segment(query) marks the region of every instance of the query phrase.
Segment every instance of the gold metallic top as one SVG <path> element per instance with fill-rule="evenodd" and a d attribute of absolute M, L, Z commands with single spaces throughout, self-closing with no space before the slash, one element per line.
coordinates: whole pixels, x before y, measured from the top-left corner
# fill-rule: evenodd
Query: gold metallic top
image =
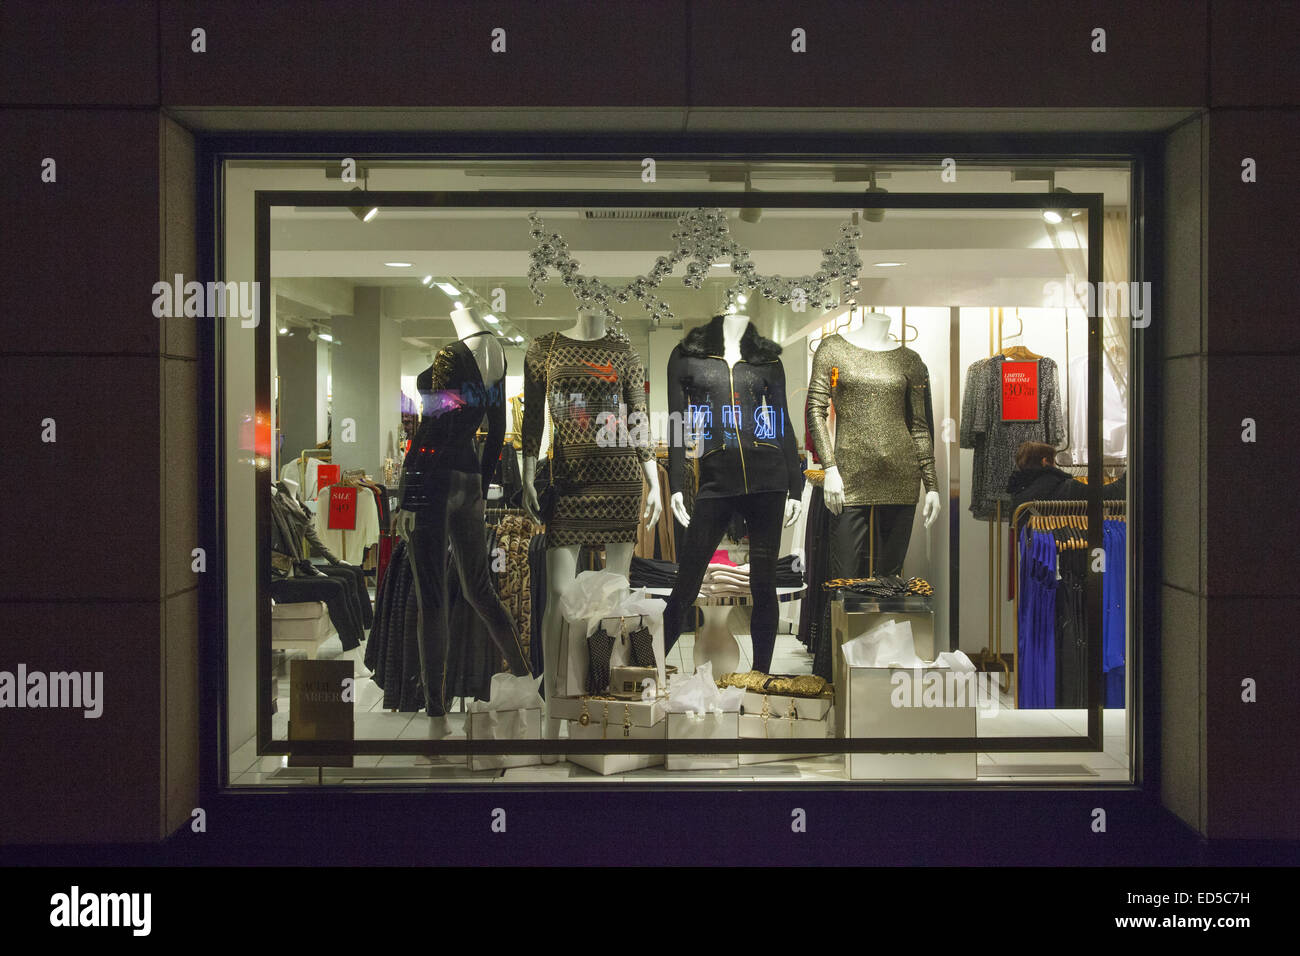
<path fill-rule="evenodd" d="M 916 504 L 920 482 L 928 492 L 937 490 L 932 434 L 926 415 L 929 372 L 917 352 L 905 347 L 880 352 L 857 347 L 837 333 L 825 337 L 815 353 L 808 391 L 808 435 L 824 468 L 837 467 L 844 482 L 845 505 Z M 836 410 L 836 435 L 833 444 L 826 421 L 830 404 Z"/>

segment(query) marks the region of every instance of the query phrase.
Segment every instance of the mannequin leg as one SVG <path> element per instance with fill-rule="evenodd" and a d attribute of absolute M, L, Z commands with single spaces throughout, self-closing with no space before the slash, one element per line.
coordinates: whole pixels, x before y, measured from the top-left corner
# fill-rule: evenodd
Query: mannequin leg
<path fill-rule="evenodd" d="M 866 576 L 868 563 L 868 543 L 870 506 L 845 505 L 839 515 L 830 515 L 829 578 L 853 578 Z"/>
<path fill-rule="evenodd" d="M 544 737 L 554 739 L 559 738 L 559 719 L 550 717 L 550 704 L 558 695 L 557 685 L 560 662 L 560 641 L 562 620 L 561 593 L 575 579 L 579 548 L 575 545 L 546 549 L 546 564 L 547 601 L 543 622 L 544 688 L 547 707 L 547 717 L 543 730 Z"/>
<path fill-rule="evenodd" d="M 447 524 L 452 553 L 459 573 L 462 594 L 487 626 L 489 636 L 504 658 L 511 673 L 516 676 L 531 676 L 515 623 L 500 599 L 491 576 L 488 557 L 484 544 L 484 506 L 479 475 L 452 472 L 452 492 L 449 497 Z"/>
<path fill-rule="evenodd" d="M 697 500 L 685 536 L 678 549 L 679 568 L 676 580 L 664 612 L 664 647 L 666 656 L 675 644 L 684 625 L 683 618 L 699 595 L 699 590 L 709 562 L 729 523 L 735 506 L 733 498 L 705 498 Z"/>
<path fill-rule="evenodd" d="M 628 578 L 630 571 L 630 563 L 636 547 L 636 542 L 619 542 L 605 545 L 606 562 L 605 569 Z"/>
<path fill-rule="evenodd" d="M 754 654 L 753 669 L 769 674 L 775 644 L 779 608 L 776 590 L 776 574 L 780 548 L 785 496 L 781 491 L 770 494 L 752 494 L 740 499 L 739 506 L 746 519 L 749 539 L 750 590 L 753 610 L 750 627 Z"/>
<path fill-rule="evenodd" d="M 441 497 L 434 505 L 418 512 L 407 552 L 411 565 L 418 610 L 418 646 L 421 677 L 425 692 L 427 713 L 431 718 L 445 717 L 445 676 L 449 649 L 446 582 L 447 558 L 447 498 Z"/>
<path fill-rule="evenodd" d="M 915 519 L 916 505 L 876 505 L 877 556 L 876 565 L 878 575 L 900 575 L 908 549 Z"/>

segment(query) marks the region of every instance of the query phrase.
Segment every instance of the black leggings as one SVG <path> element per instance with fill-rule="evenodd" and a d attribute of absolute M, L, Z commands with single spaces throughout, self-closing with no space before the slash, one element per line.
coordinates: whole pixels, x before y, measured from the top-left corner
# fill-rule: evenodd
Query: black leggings
<path fill-rule="evenodd" d="M 512 675 L 530 675 L 514 621 L 498 596 L 490 571 L 484 531 L 484 510 L 480 475 L 448 470 L 436 476 L 432 505 L 416 511 L 416 521 L 408 546 L 418 606 L 418 647 L 428 715 L 444 716 L 446 704 L 446 673 L 450 644 L 447 589 L 448 545 L 460 579 L 462 594 L 485 623 L 490 638 L 505 659 Z"/>
<path fill-rule="evenodd" d="M 845 506 L 840 515 L 831 517 L 830 578 L 867 577 L 871 546 L 869 540 L 871 509 L 875 508 L 875 541 L 874 572 L 876 576 L 900 575 L 909 545 L 917 505 L 880 504 L 876 505 Z"/>
<path fill-rule="evenodd" d="M 697 499 L 684 539 L 678 549 L 679 566 L 676 581 L 664 612 L 665 653 L 671 649 L 682 631 L 684 615 L 694 604 L 709 563 L 733 517 L 739 513 L 748 527 L 750 586 L 752 597 L 751 633 L 754 655 L 753 669 L 766 673 L 769 669 L 775 644 L 778 613 L 776 578 L 786 495 L 783 491 Z"/>
<path fill-rule="evenodd" d="M 270 596 L 277 604 L 291 603 L 322 602 L 326 603 L 332 623 L 338 632 L 342 648 L 346 651 L 359 646 L 363 636 L 354 597 L 350 601 L 349 586 L 342 578 L 333 576 L 306 576 L 272 580 L 270 587 Z"/>

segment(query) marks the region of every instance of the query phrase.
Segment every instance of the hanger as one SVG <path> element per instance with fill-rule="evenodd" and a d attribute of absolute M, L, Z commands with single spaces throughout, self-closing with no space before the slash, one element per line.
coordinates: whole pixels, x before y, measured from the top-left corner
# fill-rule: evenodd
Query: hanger
<path fill-rule="evenodd" d="M 999 308 L 999 343 L 1001 347 L 999 353 L 1006 358 L 1018 361 L 1037 361 L 1043 357 L 1031 351 L 1023 345 L 1003 346 L 1004 338 L 1002 331 L 1002 310 Z M 1019 315 L 1019 311 L 1017 307 L 1015 316 L 1020 323 L 1019 331 L 1008 338 L 1022 337 L 1024 332 L 1023 318 Z"/>

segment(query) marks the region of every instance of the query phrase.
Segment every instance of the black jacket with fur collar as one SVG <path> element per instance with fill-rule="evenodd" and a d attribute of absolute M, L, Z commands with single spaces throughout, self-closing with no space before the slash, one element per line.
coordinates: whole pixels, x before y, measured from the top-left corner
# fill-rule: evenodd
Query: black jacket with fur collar
<path fill-rule="evenodd" d="M 788 408 L 780 345 L 760 335 L 752 323 L 747 325 L 740 342 L 740 361 L 731 369 L 724 360 L 723 318 L 718 316 L 704 326 L 691 330 L 674 349 L 668 364 L 669 450 L 669 479 L 671 491 L 680 492 L 688 456 L 696 462 L 698 475 L 697 498 L 780 491 L 797 500 L 802 494 L 804 478 Z"/>

